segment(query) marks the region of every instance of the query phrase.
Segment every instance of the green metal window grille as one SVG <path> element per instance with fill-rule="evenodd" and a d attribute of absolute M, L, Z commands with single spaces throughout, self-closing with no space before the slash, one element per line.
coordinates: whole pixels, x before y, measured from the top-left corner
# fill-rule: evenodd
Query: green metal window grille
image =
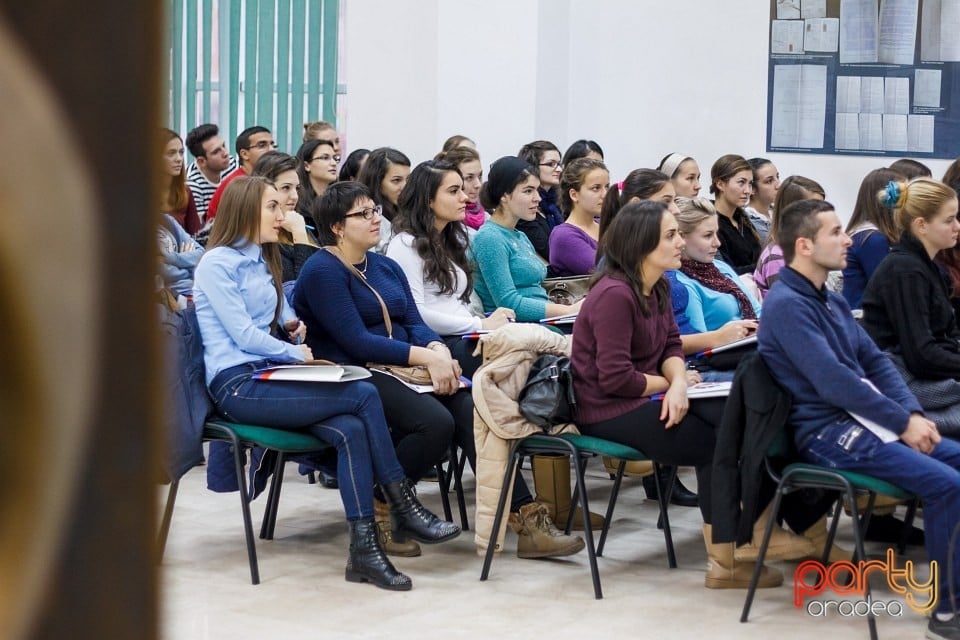
<path fill-rule="evenodd" d="M 346 91 L 338 83 L 339 0 L 167 0 L 168 25 L 166 53 L 169 72 L 168 125 L 182 135 L 199 124 L 210 122 L 216 123 L 231 150 L 234 137 L 247 126 L 260 125 L 271 128 L 280 150 L 295 152 L 302 139 L 303 123 L 323 119 L 336 125 L 338 96 Z"/>

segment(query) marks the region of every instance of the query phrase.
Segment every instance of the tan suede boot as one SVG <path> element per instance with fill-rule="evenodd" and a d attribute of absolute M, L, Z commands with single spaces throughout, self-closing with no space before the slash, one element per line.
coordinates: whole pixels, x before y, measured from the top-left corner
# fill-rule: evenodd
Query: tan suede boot
<path fill-rule="evenodd" d="M 624 473 L 624 477 L 645 477 L 653 474 L 654 468 L 652 461 L 628 461 L 625 466 Z M 602 459 L 604 466 L 612 479 L 616 476 L 620 460 L 619 459 L 603 456 Z"/>
<path fill-rule="evenodd" d="M 806 558 L 815 553 L 815 548 L 812 542 L 805 537 L 795 534 L 775 525 L 772 532 L 765 558 L 771 560 L 785 560 Z M 772 516 L 772 501 L 758 518 L 753 527 L 753 537 L 750 543 L 736 548 L 733 555 L 737 561 L 755 561 L 759 555 L 759 549 L 767 523 Z"/>
<path fill-rule="evenodd" d="M 828 537 L 827 522 L 825 514 L 821 519 L 801 534 L 813 543 L 816 552 L 810 556 L 813 559 L 819 560 L 821 556 Z M 843 560 L 849 561 L 852 557 L 853 553 L 844 549 L 833 543 L 829 555 L 828 562 L 832 563 Z"/>
<path fill-rule="evenodd" d="M 545 505 L 537 502 L 532 502 L 520 507 L 519 513 L 511 513 L 508 520 L 509 526 L 519 535 L 517 553 L 519 558 L 535 558 L 558 557 L 570 555 L 577 553 L 583 549 L 585 545 L 584 541 L 578 536 L 566 535 L 555 526 Z"/>
<path fill-rule="evenodd" d="M 376 526 L 381 547 L 387 555 L 406 557 L 417 557 L 421 555 L 421 550 L 419 544 L 410 538 L 404 542 L 398 542 L 393 539 L 389 505 L 376 499 L 374 501 Z"/>
<path fill-rule="evenodd" d="M 555 455 L 537 455 L 532 457 L 532 465 L 536 500 L 545 505 L 552 520 L 559 526 L 565 526 L 571 506 L 570 463 L 568 455 L 559 454 Z M 577 507 L 574 516 L 572 528 L 578 530 L 583 530 L 583 518 L 581 508 Z M 591 512 L 590 517 L 591 528 L 595 531 L 599 531 L 603 525 L 603 517 Z"/>
<path fill-rule="evenodd" d="M 704 524 L 703 533 L 708 559 L 708 566 L 705 578 L 705 587 L 714 589 L 737 588 L 748 588 L 756 562 L 737 562 L 734 557 L 734 543 L 712 543 L 712 525 Z M 768 588 L 780 586 L 783 582 L 783 574 L 778 570 L 763 566 L 758 582 L 758 588 Z"/>

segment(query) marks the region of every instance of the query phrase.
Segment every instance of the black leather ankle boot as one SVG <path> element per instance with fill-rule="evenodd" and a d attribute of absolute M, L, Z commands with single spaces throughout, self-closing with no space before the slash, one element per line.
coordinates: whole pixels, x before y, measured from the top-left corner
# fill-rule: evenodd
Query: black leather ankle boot
<path fill-rule="evenodd" d="M 375 521 L 373 517 L 349 522 L 350 535 L 349 555 L 344 577 L 350 582 L 369 582 L 381 588 L 391 590 L 404 591 L 412 589 L 412 580 L 407 576 L 397 571 L 384 553 L 379 544 Z"/>
<path fill-rule="evenodd" d="M 697 494 L 691 491 L 682 484 L 679 478 L 675 478 L 673 491 L 670 497 L 670 504 L 679 506 L 692 507 L 698 506 L 698 498 Z M 655 481 L 653 475 L 643 477 L 643 484 L 647 497 L 654 500 L 658 499 L 658 495 Z M 666 487 L 671 467 L 660 466 L 660 486 Z"/>
<path fill-rule="evenodd" d="M 461 532 L 460 527 L 453 523 L 441 520 L 429 511 L 420 503 L 408 482 L 405 480 L 382 485 L 383 491 L 390 506 L 393 538 L 399 542 L 404 542 L 408 537 L 425 544 L 433 544 L 456 538 Z"/>

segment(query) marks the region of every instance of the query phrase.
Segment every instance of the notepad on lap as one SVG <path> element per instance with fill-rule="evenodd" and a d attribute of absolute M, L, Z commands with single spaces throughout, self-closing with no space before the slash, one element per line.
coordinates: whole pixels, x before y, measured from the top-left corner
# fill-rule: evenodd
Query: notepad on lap
<path fill-rule="evenodd" d="M 362 367 L 347 365 L 327 365 L 293 364 L 291 365 L 279 365 L 260 370 L 254 374 L 253 378 L 258 380 L 273 381 L 326 382 L 344 382 L 360 380 L 370 377 L 371 373 Z"/>

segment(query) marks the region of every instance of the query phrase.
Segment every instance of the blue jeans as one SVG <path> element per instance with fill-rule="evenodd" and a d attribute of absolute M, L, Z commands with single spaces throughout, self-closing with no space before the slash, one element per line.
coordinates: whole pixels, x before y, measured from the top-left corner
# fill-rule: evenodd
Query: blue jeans
<path fill-rule="evenodd" d="M 849 444 L 850 430 L 859 426 L 852 418 L 846 418 L 823 428 L 797 447 L 805 461 L 827 467 L 848 470 L 867 474 L 895 484 L 921 497 L 923 501 L 924 531 L 929 559 L 938 561 L 940 575 L 940 589 L 937 612 L 947 612 L 952 610 L 947 579 L 948 542 L 953 529 L 960 521 L 960 443 L 944 437 L 930 455 L 915 451 L 900 441 L 886 444 L 866 428 Z M 960 594 L 960 562 L 954 557 L 954 591 Z"/>
<path fill-rule="evenodd" d="M 341 498 L 349 521 L 373 517 L 373 480 L 384 484 L 403 480 L 404 473 L 398 461 L 376 388 L 366 382 L 332 383 L 294 382 L 271 382 L 251 379 L 253 372 L 269 364 L 264 360 L 232 367 L 219 373 L 210 384 L 210 391 L 219 412 L 228 420 L 281 429 L 302 430 L 335 445 L 338 455 L 337 476 Z"/>

